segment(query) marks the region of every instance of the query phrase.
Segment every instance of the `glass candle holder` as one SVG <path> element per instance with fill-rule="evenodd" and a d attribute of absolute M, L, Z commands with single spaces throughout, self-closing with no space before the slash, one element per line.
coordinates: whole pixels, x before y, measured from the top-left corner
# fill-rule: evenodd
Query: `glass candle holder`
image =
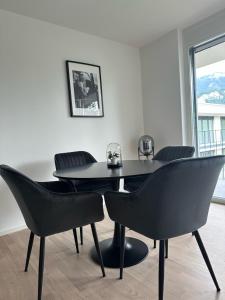
<path fill-rule="evenodd" d="M 122 166 L 122 159 L 121 148 L 119 144 L 117 143 L 110 143 L 107 147 L 106 154 L 107 162 L 107 166 L 110 168 L 117 168 Z"/>

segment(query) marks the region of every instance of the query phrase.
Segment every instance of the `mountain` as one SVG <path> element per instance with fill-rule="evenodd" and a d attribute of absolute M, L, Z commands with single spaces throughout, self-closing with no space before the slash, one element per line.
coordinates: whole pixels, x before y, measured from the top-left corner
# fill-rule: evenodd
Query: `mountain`
<path fill-rule="evenodd" d="M 225 73 L 213 73 L 215 74 L 198 77 L 197 76 L 196 83 L 196 90 L 197 100 L 201 102 L 207 103 L 220 104 L 225 104 Z"/>

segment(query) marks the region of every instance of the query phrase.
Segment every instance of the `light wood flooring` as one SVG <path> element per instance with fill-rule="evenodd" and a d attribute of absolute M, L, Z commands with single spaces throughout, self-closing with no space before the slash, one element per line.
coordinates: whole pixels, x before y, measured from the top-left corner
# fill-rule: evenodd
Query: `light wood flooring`
<path fill-rule="evenodd" d="M 92 262 L 89 256 L 90 248 L 94 245 L 89 227 L 84 227 L 84 244 L 80 249 L 80 254 L 76 255 L 72 231 L 49 237 L 46 241 L 46 255 L 43 292 L 43 300 L 59 299 L 68 300 L 79 300 L 83 299 L 98 300 L 157 300 L 158 260 L 158 249 L 152 249 L 153 242 L 131 231 L 127 231 L 127 236 L 139 237 L 149 245 L 150 254 L 141 264 L 125 269 L 123 281 L 118 280 L 118 270 L 106 269 L 106 278 L 101 278 L 101 272 L 100 267 Z M 169 258 L 166 262 L 165 287 L 165 300 L 225 300 L 225 206 L 212 203 L 208 223 L 200 232 L 221 288 L 221 292 L 217 294 L 214 286 L 194 238 L 190 235 L 170 240 L 169 247 Z M 24 230 L 19 232 L 0 237 L 0 300 L 32 300 L 37 298 L 37 277 L 38 261 L 39 239 L 35 237 L 35 240 L 28 273 L 23 273 L 29 230 Z M 99 240 L 111 237 L 113 232 L 113 224 L 106 215 L 105 220 L 97 225 Z"/>

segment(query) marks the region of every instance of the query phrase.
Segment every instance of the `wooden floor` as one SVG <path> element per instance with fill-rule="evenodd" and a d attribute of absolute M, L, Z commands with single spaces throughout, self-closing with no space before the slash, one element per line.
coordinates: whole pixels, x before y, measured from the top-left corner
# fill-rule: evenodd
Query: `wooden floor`
<path fill-rule="evenodd" d="M 140 238 L 148 244 L 150 253 L 146 260 L 140 264 L 125 270 L 123 281 L 118 280 L 118 270 L 106 269 L 106 278 L 102 279 L 100 268 L 92 262 L 88 255 L 93 243 L 90 228 L 84 227 L 84 244 L 81 248 L 81 252 L 78 256 L 75 251 L 72 231 L 47 238 L 46 245 L 46 258 L 43 293 L 43 300 L 57 299 L 70 300 L 88 299 L 93 300 L 151 300 L 157 299 L 158 255 L 158 250 L 152 249 L 153 242 L 130 231 L 127 232 L 127 236 L 135 236 Z M 222 290 L 217 294 L 212 281 L 193 236 L 187 235 L 170 241 L 169 250 L 169 258 L 166 262 L 165 293 L 165 300 L 225 300 L 225 206 L 213 204 L 211 207 L 208 224 L 200 232 L 206 247 Z M 39 241 L 36 237 L 28 273 L 23 272 L 26 249 L 29 233 L 27 229 L 13 234 L 0 237 L 0 300 L 31 300 L 37 298 L 37 276 Z M 111 237 L 113 232 L 113 225 L 106 216 L 105 221 L 97 224 L 97 228 L 100 240 Z"/>

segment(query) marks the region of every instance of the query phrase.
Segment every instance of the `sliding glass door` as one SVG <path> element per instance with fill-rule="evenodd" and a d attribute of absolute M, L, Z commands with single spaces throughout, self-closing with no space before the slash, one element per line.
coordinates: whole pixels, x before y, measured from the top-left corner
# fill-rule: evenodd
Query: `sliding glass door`
<path fill-rule="evenodd" d="M 224 36 L 191 49 L 191 56 L 193 76 L 194 122 L 194 131 L 197 151 L 199 157 L 225 154 L 225 36 Z M 223 168 L 214 195 L 217 200 L 225 202 L 225 172 Z"/>

